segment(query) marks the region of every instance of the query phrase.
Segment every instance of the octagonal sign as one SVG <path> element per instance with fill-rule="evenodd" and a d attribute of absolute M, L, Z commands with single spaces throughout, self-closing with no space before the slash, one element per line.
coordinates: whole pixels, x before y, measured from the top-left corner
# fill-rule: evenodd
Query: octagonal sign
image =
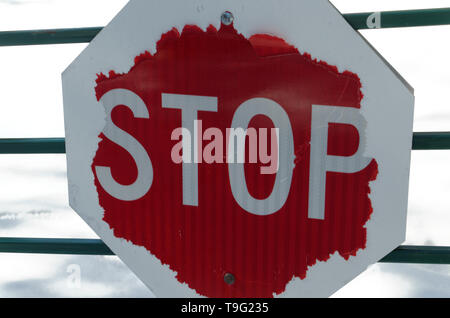
<path fill-rule="evenodd" d="M 329 296 L 404 241 L 405 232 L 414 99 L 412 89 L 346 21 L 327 0 L 229 0 L 173 0 L 163 1 L 135 0 L 130 2 L 63 73 L 64 104 L 70 205 L 157 296 L 260 297 L 285 296 Z"/>

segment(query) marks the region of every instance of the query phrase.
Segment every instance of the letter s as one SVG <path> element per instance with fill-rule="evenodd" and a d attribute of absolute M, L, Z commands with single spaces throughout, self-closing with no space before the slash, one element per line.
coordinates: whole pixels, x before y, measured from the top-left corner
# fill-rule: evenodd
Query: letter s
<path fill-rule="evenodd" d="M 122 89 L 113 89 L 103 95 L 100 101 L 105 106 L 106 116 L 106 124 L 103 133 L 108 139 L 125 149 L 133 158 L 137 166 L 138 173 L 135 182 L 129 185 L 123 185 L 116 182 L 112 176 L 110 167 L 100 166 L 96 166 L 95 170 L 99 181 L 104 190 L 117 199 L 125 201 L 133 201 L 141 198 L 148 192 L 152 184 L 153 178 L 153 169 L 151 161 L 144 147 L 132 136 L 114 124 L 111 117 L 112 110 L 117 106 L 122 105 L 128 107 L 136 118 L 149 118 L 148 110 L 145 104 L 141 98 L 130 90 Z"/>

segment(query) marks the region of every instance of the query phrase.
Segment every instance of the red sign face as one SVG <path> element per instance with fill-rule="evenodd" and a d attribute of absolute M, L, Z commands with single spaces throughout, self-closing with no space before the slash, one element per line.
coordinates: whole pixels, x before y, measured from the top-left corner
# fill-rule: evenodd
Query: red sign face
<path fill-rule="evenodd" d="M 202 295 L 212 297 L 271 297 L 284 291 L 288 283 L 295 277 L 303 279 L 308 275 L 308 267 L 319 261 L 326 261 L 337 251 L 345 260 L 366 246 L 366 224 L 372 212 L 369 183 L 377 177 L 378 168 L 375 160 L 356 156 L 364 145 L 363 126 L 356 116 L 348 115 L 359 111 L 362 98 L 361 84 L 357 74 L 340 71 L 324 62 L 313 60 L 281 39 L 266 35 L 255 35 L 248 39 L 237 33 L 233 26 L 222 25 L 219 31 L 211 27 L 204 31 L 194 26 L 186 26 L 180 35 L 175 29 L 161 36 L 155 54 L 146 53 L 136 57 L 134 67 L 126 74 L 99 75 L 95 89 L 97 99 L 104 104 L 109 117 L 92 165 L 100 205 L 104 210 L 104 220 L 113 230 L 115 236 L 144 247 L 177 274 L 177 279 Z M 278 150 L 273 148 L 275 136 L 269 132 L 257 148 L 271 149 L 276 169 L 270 172 L 271 163 L 259 156 L 256 161 L 249 160 L 252 144 L 248 135 L 245 147 L 245 163 L 234 163 L 229 160 L 229 129 L 239 124 L 260 133 L 262 128 L 279 130 Z M 176 130 L 184 127 L 194 135 L 193 162 L 174 160 L 174 154 L 187 155 L 188 149 L 180 151 Z"/>

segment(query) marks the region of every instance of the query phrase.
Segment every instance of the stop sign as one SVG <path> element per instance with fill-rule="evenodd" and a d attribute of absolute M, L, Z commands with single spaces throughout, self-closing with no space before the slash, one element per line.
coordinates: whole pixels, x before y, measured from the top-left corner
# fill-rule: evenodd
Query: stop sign
<path fill-rule="evenodd" d="M 64 104 L 70 205 L 157 296 L 260 297 L 285 296 L 328 296 L 404 241 L 414 99 L 411 87 L 346 22 L 337 10 L 326 0 L 258 1 L 164 1 L 135 0 L 130 2 L 63 73 Z"/>

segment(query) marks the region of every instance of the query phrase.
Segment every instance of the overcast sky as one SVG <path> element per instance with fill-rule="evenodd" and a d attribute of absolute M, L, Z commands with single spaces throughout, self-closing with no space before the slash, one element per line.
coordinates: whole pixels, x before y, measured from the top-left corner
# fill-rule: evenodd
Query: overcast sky
<path fill-rule="evenodd" d="M 60 74 L 87 44 L 16 47 L 0 47 L 0 138 L 35 137 L 64 137 L 64 127 Z M 95 234 L 68 206 L 65 159 L 64 155 L 0 155 L 0 237 L 45 237 L 96 238 Z M 0 297 L 152 297 L 151 293 L 117 257 L 0 254 Z M 450 26 L 433 27 L 371 30 L 361 32 L 415 89 L 416 101 L 414 131 L 450 131 Z M 424 245 L 450 245 L 450 151 L 414 151 L 412 157 L 410 183 L 410 193 L 406 244 Z M 10 30 L 100 26 L 106 25 L 128 1 L 121 0 L 0 0 L 0 31 Z M 375 264 L 333 296 L 340 297 L 450 297 L 450 265 Z M 333 3 L 342 13 L 441 7 L 450 7 L 450 1 L 433 0 L 334 0 Z M 81 285 L 70 284 L 72 268 L 81 269 Z"/>

